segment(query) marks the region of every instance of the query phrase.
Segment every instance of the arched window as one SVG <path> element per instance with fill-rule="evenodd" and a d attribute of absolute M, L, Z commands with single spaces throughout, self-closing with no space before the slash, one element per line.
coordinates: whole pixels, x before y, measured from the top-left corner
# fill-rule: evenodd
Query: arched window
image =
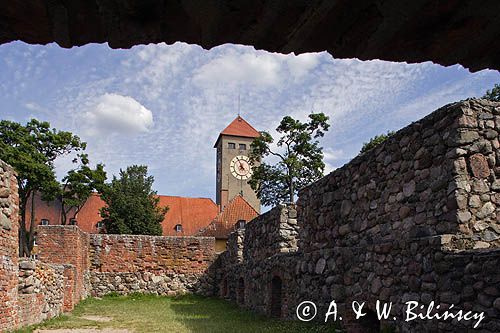
<path fill-rule="evenodd" d="M 179 233 L 180 232 L 182 232 L 182 226 L 181 224 L 177 224 L 175 227 L 175 231 Z"/>
<path fill-rule="evenodd" d="M 47 219 L 41 219 L 40 225 L 44 226 L 49 225 L 49 220 Z"/>

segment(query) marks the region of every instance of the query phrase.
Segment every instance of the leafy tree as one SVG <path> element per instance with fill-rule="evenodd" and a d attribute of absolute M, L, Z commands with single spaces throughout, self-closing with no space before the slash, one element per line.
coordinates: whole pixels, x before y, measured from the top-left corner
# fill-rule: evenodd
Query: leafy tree
<path fill-rule="evenodd" d="M 323 155 L 322 149 L 316 139 L 323 136 L 329 127 L 327 116 L 322 113 L 309 114 L 309 122 L 303 123 L 288 116 L 283 117 L 276 131 L 282 135 L 276 143 L 277 149 L 272 150 L 271 145 L 274 141 L 273 137 L 267 132 L 261 132 L 259 137 L 254 140 L 251 145 L 250 158 L 253 173 L 252 177 L 248 182 L 256 192 L 263 205 L 274 205 L 284 202 L 295 202 L 294 197 L 298 190 L 321 178 L 324 170 Z M 279 161 L 275 164 L 260 163 L 263 158 L 271 155 Z"/>
<path fill-rule="evenodd" d="M 67 175 L 62 180 L 62 190 L 60 196 L 61 206 L 61 217 L 63 226 L 67 223 L 68 215 L 71 212 L 74 219 L 94 191 L 101 192 L 104 187 L 104 183 L 106 179 L 106 173 L 104 170 L 104 165 L 100 163 L 96 165 L 95 169 L 89 168 L 89 160 L 87 154 L 81 154 L 77 156 L 80 160 L 79 168 L 68 171 Z M 74 162 L 78 160 L 76 158 Z"/>
<path fill-rule="evenodd" d="M 486 94 L 483 97 L 483 98 L 488 99 L 492 101 L 496 101 L 500 102 L 500 84 L 496 84 L 493 86 L 495 87 L 490 90 L 487 90 Z"/>
<path fill-rule="evenodd" d="M 20 222 L 20 256 L 29 256 L 33 246 L 35 226 L 35 193 L 40 193 L 44 201 L 54 200 L 60 192 L 60 186 L 56 179 L 54 171 L 54 161 L 60 156 L 84 149 L 86 145 L 79 137 L 69 132 L 51 129 L 49 123 L 32 119 L 25 125 L 5 120 L 0 121 L 0 159 L 13 166 L 18 175 Z M 29 231 L 26 224 L 27 218 L 27 203 L 31 199 L 30 221 Z"/>
<path fill-rule="evenodd" d="M 153 176 L 147 176 L 147 166 L 140 166 L 135 165 L 127 167 L 126 171 L 120 170 L 120 178 L 113 176 L 111 183 L 106 186 L 103 191 L 101 196 L 107 205 L 101 211 L 101 215 L 107 232 L 113 234 L 137 234 L 158 235 L 162 234 L 161 224 L 168 209 L 167 207 L 159 207 L 159 199 L 155 191 L 152 190 L 152 185 L 154 180 Z"/>
<path fill-rule="evenodd" d="M 369 142 L 364 143 L 361 149 L 360 153 L 363 153 L 371 149 L 385 141 L 392 135 L 396 132 L 393 131 L 389 131 L 385 134 L 377 135 L 369 140 Z"/>

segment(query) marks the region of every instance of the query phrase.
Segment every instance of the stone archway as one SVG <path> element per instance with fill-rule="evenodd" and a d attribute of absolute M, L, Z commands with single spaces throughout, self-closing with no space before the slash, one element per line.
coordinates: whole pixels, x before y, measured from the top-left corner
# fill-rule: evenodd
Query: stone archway
<path fill-rule="evenodd" d="M 282 279 L 278 276 L 274 276 L 271 281 L 270 288 L 270 305 L 269 307 L 271 316 L 279 318 L 282 316 L 282 301 L 283 297 L 282 292 L 283 288 L 282 283 Z"/>

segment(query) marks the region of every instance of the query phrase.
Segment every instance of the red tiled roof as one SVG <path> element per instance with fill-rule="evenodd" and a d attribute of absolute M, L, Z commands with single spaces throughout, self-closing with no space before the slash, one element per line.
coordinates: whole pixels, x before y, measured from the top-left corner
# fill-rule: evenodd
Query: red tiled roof
<path fill-rule="evenodd" d="M 250 221 L 259 215 L 257 211 L 240 195 L 237 195 L 224 207 L 222 212 L 219 213 L 212 223 L 197 234 L 200 236 L 208 236 L 215 237 L 219 239 L 227 239 L 230 233 L 235 230 L 235 225 L 239 220 Z"/>
<path fill-rule="evenodd" d="M 162 223 L 163 235 L 178 236 L 193 236 L 201 229 L 209 224 L 216 216 L 218 212 L 218 207 L 211 199 L 205 198 L 192 198 L 169 196 L 160 195 L 160 206 L 168 206 L 169 208 Z M 174 227 L 178 224 L 182 224 L 182 232 L 176 232 Z"/>
<path fill-rule="evenodd" d="M 190 198 L 160 195 L 160 206 L 169 208 L 162 223 L 163 235 L 192 236 L 196 234 L 199 230 L 207 226 L 217 215 L 218 211 L 218 207 L 211 199 L 205 198 Z M 99 210 L 106 205 L 98 194 L 93 194 L 87 201 L 76 217 L 78 226 L 85 232 L 94 233 L 100 232 L 97 228 L 97 223 L 102 220 Z M 35 204 L 36 210 L 36 220 L 38 225 L 42 219 L 48 219 L 51 226 L 61 224 L 61 204 L 57 201 L 53 201 L 48 203 L 44 202 L 37 195 Z M 182 232 L 176 232 L 174 227 L 178 224 L 182 224 Z M 30 217 L 28 213 L 27 220 L 29 226 Z M 72 214 L 68 218 L 68 223 L 70 218 Z"/>
<path fill-rule="evenodd" d="M 216 142 L 216 145 L 221 135 L 225 135 L 245 137 L 254 138 L 260 136 L 260 133 L 246 121 L 240 116 L 238 116 L 221 132 Z"/>

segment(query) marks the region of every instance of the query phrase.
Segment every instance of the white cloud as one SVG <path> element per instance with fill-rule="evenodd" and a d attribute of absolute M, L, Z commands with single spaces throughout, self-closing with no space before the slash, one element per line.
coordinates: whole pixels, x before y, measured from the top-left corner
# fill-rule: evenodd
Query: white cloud
<path fill-rule="evenodd" d="M 135 134 L 148 131 L 153 125 L 153 116 L 152 112 L 139 103 L 133 97 L 107 93 L 98 98 L 94 107 L 90 110 L 84 113 L 83 120 L 86 127 L 87 134 L 93 136 L 113 133 L 128 134 Z"/>
<path fill-rule="evenodd" d="M 301 54 L 297 56 L 293 55 L 288 55 L 287 57 L 288 63 L 288 67 L 291 75 L 296 78 L 301 78 L 316 67 L 319 63 L 321 54 L 317 53 L 304 53 L 306 54 Z"/>
<path fill-rule="evenodd" d="M 194 72 L 193 78 L 193 82 L 200 87 L 208 88 L 233 86 L 262 90 L 272 87 L 280 87 L 286 84 L 290 80 L 297 80 L 305 76 L 319 64 L 322 54 L 318 53 L 307 53 L 296 56 L 293 54 L 285 55 L 261 51 L 257 51 L 250 47 L 223 46 L 218 48 L 218 55 L 204 64 Z"/>
<path fill-rule="evenodd" d="M 250 84 L 256 86 L 267 87 L 279 84 L 279 73 L 282 65 L 278 58 L 273 54 L 257 52 L 240 52 L 230 49 L 229 51 L 203 65 L 194 75 L 193 80 L 195 84 L 205 87 L 210 87 L 215 85 L 226 84 L 234 85 L 243 84 Z"/>

